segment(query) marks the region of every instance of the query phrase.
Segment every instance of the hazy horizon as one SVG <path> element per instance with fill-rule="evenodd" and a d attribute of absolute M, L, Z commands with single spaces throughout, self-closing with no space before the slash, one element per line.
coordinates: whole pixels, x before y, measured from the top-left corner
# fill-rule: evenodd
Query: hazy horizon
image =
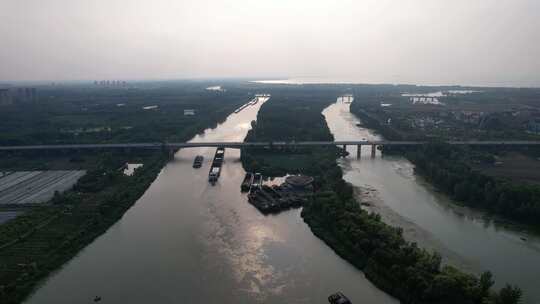
<path fill-rule="evenodd" d="M 193 79 L 244 78 L 256 80 L 285 78 L 300 79 L 330 79 L 343 82 L 404 84 L 539 87 L 540 82 L 540 1 L 530 0 L 427 1 L 415 0 L 308 1 L 304 0 L 249 1 L 245 0 L 217 1 L 213 0 L 191 1 L 158 0 L 154 1 L 102 0 L 87 2 L 60 0 L 41 1 L 33 0 L 6 0 L 0 13 L 3 23 L 0 32 L 3 46 L 0 50 L 0 82 L 123 79 Z"/>

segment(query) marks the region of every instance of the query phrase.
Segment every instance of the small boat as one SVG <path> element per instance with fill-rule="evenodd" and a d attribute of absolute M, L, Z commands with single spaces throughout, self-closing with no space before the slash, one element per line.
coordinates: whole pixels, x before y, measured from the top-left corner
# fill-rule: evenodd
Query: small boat
<path fill-rule="evenodd" d="M 340 292 L 338 292 L 329 296 L 328 299 L 329 303 L 334 304 L 352 304 L 352 302 L 344 295 Z"/>
<path fill-rule="evenodd" d="M 101 297 L 100 296 L 96 296 L 93 301 L 96 302 L 97 302 L 101 301 Z"/>
<path fill-rule="evenodd" d="M 253 174 L 249 172 L 247 172 L 243 181 L 241 185 L 241 190 L 242 192 L 246 192 L 249 191 L 250 187 L 253 182 L 254 178 Z"/>
<path fill-rule="evenodd" d="M 194 160 L 193 164 L 193 168 L 199 168 L 203 165 L 202 164 L 204 157 L 200 155 L 197 155 Z"/>

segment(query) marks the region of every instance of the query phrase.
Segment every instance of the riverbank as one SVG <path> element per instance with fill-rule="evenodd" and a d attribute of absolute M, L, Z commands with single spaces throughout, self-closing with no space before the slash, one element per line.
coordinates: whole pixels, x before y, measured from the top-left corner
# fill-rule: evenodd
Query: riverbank
<path fill-rule="evenodd" d="M 0 286 L 2 286 L 0 297 L 1 303 L 19 303 L 31 292 L 38 282 L 72 258 L 83 248 L 104 232 L 122 216 L 127 209 L 133 205 L 153 181 L 167 160 L 166 155 L 148 158 L 134 176 L 125 176 L 117 170 L 118 166 L 107 166 L 90 172 L 80 180 L 72 191 L 57 195 L 52 200 L 50 206 L 44 206 L 20 216 L 0 226 L 2 241 L 0 252 L 3 270 L 0 276 Z"/>
<path fill-rule="evenodd" d="M 495 166 L 495 152 L 488 149 L 473 149 L 446 145 L 441 142 L 435 142 L 418 148 L 386 147 L 385 154 L 402 155 L 415 165 L 415 172 L 423 177 L 438 189 L 450 197 L 456 203 L 486 212 L 505 225 L 526 229 L 537 234 L 540 229 L 540 188 L 537 184 L 531 183 L 516 182 L 503 176 L 491 177 L 476 168 L 471 164 L 481 164 Z M 362 100 L 354 101 L 350 109 L 352 113 L 361 119 L 363 126 L 374 130 L 390 140 L 413 140 L 426 138 L 405 136 L 393 127 L 382 123 L 362 108 Z M 532 150 L 527 152 L 533 154 Z"/>
<path fill-rule="evenodd" d="M 336 163 L 337 153 L 320 153 L 320 151 L 307 149 L 293 153 L 303 152 L 304 157 L 309 158 L 308 165 L 302 170 L 315 177 L 316 195 L 302 210 L 302 216 L 313 232 L 342 257 L 363 271 L 375 285 L 404 302 L 429 303 L 461 303 L 466 302 L 479 303 L 486 301 L 499 299 L 499 294 L 489 290 L 493 282 L 489 273 L 483 273 L 480 279 L 449 266 L 441 266 L 441 258 L 439 254 L 428 252 L 404 240 L 402 229 L 391 227 L 382 222 L 380 216 L 363 210 L 353 196 L 353 188 L 343 180 L 341 168 Z M 298 139 L 308 129 L 312 137 L 331 137 L 328 127 L 313 129 L 309 126 L 319 119 L 324 120 L 319 111 L 330 103 L 309 98 L 303 101 L 295 100 L 297 106 L 289 105 L 288 122 L 284 116 L 274 120 L 270 119 L 285 101 L 274 100 L 264 105 L 259 114 L 259 118 L 265 124 L 257 124 L 253 132 L 255 138 L 267 140 L 283 140 L 283 135 L 278 131 L 281 125 L 289 125 L 291 130 L 286 135 Z M 275 151 L 258 154 L 250 149 L 242 160 L 250 160 L 245 166 L 272 172 L 268 165 L 273 162 L 267 160 L 277 154 L 290 153 L 292 151 Z M 502 294 L 519 294 L 518 290 L 511 287 L 504 287 Z M 294 108 L 302 109 L 295 113 Z M 293 172 L 299 168 L 290 168 Z M 258 163 L 265 165 L 257 167 Z M 304 103 L 310 105 L 302 107 Z M 306 124 L 303 120 L 311 122 Z"/>
<path fill-rule="evenodd" d="M 537 303 L 540 295 L 536 286 L 538 282 L 537 274 L 540 269 L 540 239 L 536 236 L 503 224 L 502 225 L 484 212 L 457 204 L 441 191 L 436 189 L 421 176 L 414 173 L 414 165 L 402 156 L 377 153 L 375 158 L 370 158 L 368 149 L 364 149 L 363 158 L 347 157 L 338 161 L 345 173 L 344 179 L 357 187 L 368 185 L 376 190 L 386 207 L 407 221 L 412 222 L 422 230 L 429 232 L 430 236 L 427 240 L 422 238 L 425 234 L 419 231 L 417 242 L 420 247 L 431 248 L 430 239 L 434 239 L 446 247 L 439 251 L 443 256 L 449 250 L 455 252 L 473 266 L 473 273 L 480 266 L 480 271 L 490 270 L 496 280 L 495 288 L 502 288 L 507 283 L 518 285 L 524 290 L 523 303 Z M 325 110 L 324 114 L 332 132 L 337 140 L 351 140 L 357 138 L 365 138 L 379 141 L 380 137 L 375 130 L 366 129 L 364 124 L 349 110 L 349 105 L 338 102 Z M 356 155 L 356 147 L 347 147 L 350 155 Z M 403 226 L 404 230 L 415 226 Z M 387 221 L 383 212 L 382 219 Z"/>
<path fill-rule="evenodd" d="M 429 251 L 437 252 L 441 254 L 441 261 L 442 265 L 448 265 L 453 266 L 461 270 L 478 275 L 482 273 L 481 266 L 474 262 L 466 259 L 447 247 L 439 240 L 434 237 L 431 233 L 407 218 L 405 218 L 385 204 L 378 191 L 374 188 L 367 185 L 363 187 L 354 187 L 354 196 L 356 200 L 360 202 L 363 209 L 371 213 L 375 213 L 381 215 L 382 220 L 387 224 L 394 227 L 401 227 L 403 230 L 403 238 L 410 243 L 416 242 L 419 246 Z"/>
<path fill-rule="evenodd" d="M 0 275 L 0 302 L 8 304 L 22 302 L 35 288 L 42 281 L 73 258 L 84 248 L 105 232 L 122 217 L 127 210 L 134 205 L 154 181 L 169 159 L 169 155 L 159 152 L 137 154 L 128 152 L 120 153 L 61 154 L 57 155 L 31 153 L 7 154 L 2 157 L 2 169 L 18 170 L 35 168 L 48 169 L 84 168 L 89 172 L 76 183 L 73 189 L 62 194 L 57 194 L 51 201 L 39 206 L 20 208 L 25 213 L 0 225 L 0 264 L 2 268 Z M 178 130 L 177 138 L 187 139 L 202 132 L 208 127 L 214 126 L 224 121 L 237 105 L 234 101 L 217 107 L 198 123 L 190 128 Z M 130 158 L 144 165 L 131 176 L 124 175 L 121 169 Z"/>

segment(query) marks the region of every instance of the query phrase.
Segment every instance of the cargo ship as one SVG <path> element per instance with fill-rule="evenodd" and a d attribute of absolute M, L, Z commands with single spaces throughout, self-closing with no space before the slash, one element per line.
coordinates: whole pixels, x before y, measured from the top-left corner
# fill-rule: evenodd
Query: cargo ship
<path fill-rule="evenodd" d="M 221 171 L 221 167 L 223 163 L 224 158 L 225 148 L 221 147 L 219 147 L 218 149 L 217 147 L 209 172 L 209 179 L 208 179 L 210 183 L 215 184 L 217 181 L 220 175 Z"/>

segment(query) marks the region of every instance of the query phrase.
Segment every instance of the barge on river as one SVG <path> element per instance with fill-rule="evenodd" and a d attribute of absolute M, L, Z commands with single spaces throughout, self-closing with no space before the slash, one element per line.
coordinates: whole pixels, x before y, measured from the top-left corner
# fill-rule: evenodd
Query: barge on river
<path fill-rule="evenodd" d="M 199 168 L 203 165 L 202 164 L 204 157 L 200 155 L 197 155 L 194 160 L 193 164 L 193 168 Z"/>
<path fill-rule="evenodd" d="M 217 181 L 219 177 L 221 172 L 221 168 L 224 160 L 225 148 L 223 147 L 219 147 L 218 149 L 217 147 L 209 172 L 209 179 L 208 179 L 211 184 L 215 184 Z"/>

